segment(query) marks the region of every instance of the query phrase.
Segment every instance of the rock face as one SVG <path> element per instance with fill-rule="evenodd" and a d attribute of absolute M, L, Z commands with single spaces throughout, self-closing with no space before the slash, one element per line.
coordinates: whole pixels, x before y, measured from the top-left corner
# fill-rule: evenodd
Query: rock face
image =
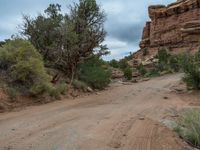
<path fill-rule="evenodd" d="M 158 47 L 162 47 L 163 46 L 167 47 L 173 52 L 175 52 L 190 51 L 197 49 L 199 40 L 200 40 L 200 0 L 178 0 L 177 2 L 170 4 L 167 6 L 163 5 L 159 5 L 149 6 L 149 16 L 151 20 L 151 21 L 147 22 L 145 27 L 143 31 L 142 40 L 140 44 L 141 49 L 148 48 L 154 53 Z"/>

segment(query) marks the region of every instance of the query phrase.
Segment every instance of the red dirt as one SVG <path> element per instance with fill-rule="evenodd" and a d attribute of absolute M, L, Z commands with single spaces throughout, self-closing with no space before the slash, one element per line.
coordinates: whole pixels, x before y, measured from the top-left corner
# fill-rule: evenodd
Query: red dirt
<path fill-rule="evenodd" d="M 169 75 L 163 77 L 155 78 L 149 81 L 130 85 L 114 84 L 107 91 L 103 91 L 98 94 L 87 96 L 73 100 L 65 100 L 56 102 L 41 106 L 28 107 L 27 109 L 17 112 L 4 113 L 0 114 L 0 149 L 5 150 L 50 150 L 48 149 L 57 150 L 112 150 L 116 149 L 123 150 L 190 150 L 189 146 L 179 139 L 176 134 L 166 127 L 161 124 L 161 120 L 167 116 L 169 111 L 173 109 L 178 110 L 189 105 L 181 99 L 180 95 L 170 91 L 173 84 L 180 80 L 180 75 Z"/>

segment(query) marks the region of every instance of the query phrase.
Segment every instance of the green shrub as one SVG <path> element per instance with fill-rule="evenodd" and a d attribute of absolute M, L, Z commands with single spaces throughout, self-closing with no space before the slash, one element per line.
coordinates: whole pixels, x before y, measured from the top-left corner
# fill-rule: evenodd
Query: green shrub
<path fill-rule="evenodd" d="M 82 81 L 76 80 L 74 80 L 72 84 L 75 89 L 86 91 L 86 90 L 88 86 L 87 84 Z"/>
<path fill-rule="evenodd" d="M 102 59 L 98 59 L 100 58 L 94 56 L 94 57 L 91 58 L 87 60 L 80 65 L 79 70 L 78 76 L 79 80 L 83 81 L 84 82 L 91 87 L 95 89 L 102 89 L 107 86 L 110 82 L 111 77 L 111 73 L 110 70 L 106 69 L 104 69 L 104 61 Z"/>
<path fill-rule="evenodd" d="M 50 77 L 46 72 L 41 55 L 40 55 L 32 45 L 28 41 L 20 39 L 16 39 L 8 42 L 1 48 L 0 49 L 0 69 L 6 71 L 7 75 L 8 84 L 12 86 L 13 88 L 17 88 L 17 90 L 24 94 L 33 94 L 37 95 L 47 91 L 47 89 L 51 87 L 52 85 L 48 82 L 50 82 Z"/>
<path fill-rule="evenodd" d="M 65 95 L 67 91 L 67 84 L 63 83 L 60 84 L 56 87 L 58 92 L 63 95 Z"/>
<path fill-rule="evenodd" d="M 80 79 L 81 80 L 85 82 L 90 86 L 95 89 L 102 89 L 107 86 L 110 82 L 111 75 L 110 71 L 106 70 L 103 69 L 103 68 L 96 66 L 85 66 L 81 73 L 79 77 Z"/>
<path fill-rule="evenodd" d="M 127 69 L 125 68 L 130 67 L 128 64 L 126 59 L 121 59 L 119 62 L 119 68 L 122 70 Z"/>
<path fill-rule="evenodd" d="M 178 72 L 180 69 L 179 59 L 178 56 L 170 56 L 169 61 L 169 65 L 171 69 L 175 72 Z"/>
<path fill-rule="evenodd" d="M 183 80 L 186 84 L 187 84 L 188 88 L 193 88 L 199 90 L 200 88 L 200 68 L 199 64 L 195 61 L 194 57 L 189 55 L 184 55 L 182 58 L 182 63 L 181 65 L 183 70 L 185 74 Z"/>
<path fill-rule="evenodd" d="M 181 117 L 175 130 L 178 134 L 190 144 L 196 147 L 200 148 L 200 110 L 196 109 L 191 109 L 184 111 L 181 115 Z"/>
<path fill-rule="evenodd" d="M 7 95 L 8 93 L 9 98 L 13 100 L 17 98 L 18 95 L 19 97 L 19 93 L 15 88 L 9 87 L 7 87 L 6 89 Z"/>
<path fill-rule="evenodd" d="M 167 50 L 166 48 L 160 48 L 158 51 L 157 58 L 158 58 L 160 63 L 168 64 L 168 62 L 170 55 Z"/>
<path fill-rule="evenodd" d="M 147 73 L 147 71 L 145 67 L 141 64 L 140 64 L 138 68 L 139 73 L 143 76 Z"/>
<path fill-rule="evenodd" d="M 152 69 L 150 69 L 145 76 L 148 77 L 156 77 L 160 76 L 160 74 L 158 70 L 159 69 L 154 68 Z"/>
<path fill-rule="evenodd" d="M 115 68 L 119 68 L 119 64 L 117 60 L 114 59 L 110 61 L 109 64 L 111 67 Z"/>
<path fill-rule="evenodd" d="M 127 80 L 131 80 L 132 78 L 132 72 L 131 67 L 130 69 L 129 67 L 125 69 L 124 72 L 124 76 Z"/>

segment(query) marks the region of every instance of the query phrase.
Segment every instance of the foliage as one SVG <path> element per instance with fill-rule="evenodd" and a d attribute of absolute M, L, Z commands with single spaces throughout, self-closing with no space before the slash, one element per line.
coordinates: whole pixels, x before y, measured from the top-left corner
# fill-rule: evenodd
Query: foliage
<path fill-rule="evenodd" d="M 35 18 L 31 18 L 27 16 L 24 16 L 24 21 L 22 34 L 26 36 L 36 48 L 37 48 L 44 58 L 46 66 L 55 68 L 63 72 L 71 78 L 71 82 L 73 79 L 78 65 L 81 60 L 91 56 L 94 52 L 98 51 L 97 53 L 100 55 L 107 54 L 107 50 L 106 46 L 101 44 L 104 40 L 106 33 L 104 29 L 105 14 L 104 13 L 96 2 L 95 0 L 79 0 L 79 3 L 74 3 L 74 5 L 69 6 L 69 12 L 65 15 L 61 15 L 61 6 L 57 4 L 52 4 L 45 10 L 45 14 L 40 14 Z"/>
<path fill-rule="evenodd" d="M 138 68 L 139 73 L 143 76 L 147 73 L 147 71 L 143 65 L 141 63 Z"/>
<path fill-rule="evenodd" d="M 24 93 L 31 93 L 33 90 L 35 94 L 37 94 L 45 91 L 43 90 L 45 89 L 34 91 L 34 87 L 39 87 L 37 86 L 45 85 L 50 81 L 50 77 L 46 72 L 43 62 L 42 58 L 38 52 L 36 50 L 28 41 L 19 39 L 15 39 L 11 41 L 6 43 L 1 49 L 0 47 L 0 69 L 5 71 L 7 72 L 7 76 L 8 84 L 11 85 L 19 90 Z"/>
<path fill-rule="evenodd" d="M 175 72 L 178 72 L 180 70 L 179 57 L 180 56 L 172 55 L 169 57 L 169 65 L 171 69 Z"/>
<path fill-rule="evenodd" d="M 159 59 L 159 63 L 168 64 L 168 62 L 170 55 L 167 50 L 166 48 L 160 48 L 158 51 L 157 58 Z"/>
<path fill-rule="evenodd" d="M 200 89 L 200 67 L 197 62 L 196 62 L 194 58 L 197 55 L 193 56 L 187 55 L 186 54 L 182 56 L 182 62 L 181 60 L 182 64 L 181 65 L 183 70 L 185 74 L 184 78 L 183 79 L 185 83 L 186 81 L 186 83 L 189 88 L 191 87 L 198 90 Z"/>
<path fill-rule="evenodd" d="M 82 81 L 76 80 L 74 80 L 72 84 L 73 85 L 75 89 L 77 89 L 81 90 L 86 91 L 87 87 L 88 87 L 86 83 Z"/>
<path fill-rule="evenodd" d="M 191 109 L 184 111 L 181 115 L 181 117 L 176 128 L 175 127 L 175 131 L 177 131 L 180 136 L 184 139 L 190 144 L 196 147 L 200 148 L 200 110 L 196 109 Z"/>
<path fill-rule="evenodd" d="M 126 67 L 128 68 L 124 69 L 124 76 L 127 80 L 131 80 L 132 78 L 132 69 L 130 67 Z"/>
<path fill-rule="evenodd" d="M 14 88 L 10 87 L 6 87 L 6 92 L 11 100 L 17 99 L 16 98 L 19 94 L 19 92 Z"/>
<path fill-rule="evenodd" d="M 117 60 L 114 59 L 110 61 L 109 64 L 111 67 L 115 68 L 119 68 L 119 64 Z"/>
<path fill-rule="evenodd" d="M 129 68 L 129 66 L 126 59 L 121 59 L 119 62 L 119 68 L 122 70 L 126 69 L 128 66 Z"/>
<path fill-rule="evenodd" d="M 102 89 L 108 85 L 110 83 L 111 73 L 110 71 L 103 68 L 103 66 L 105 62 L 101 59 L 97 57 L 94 56 L 90 58 L 82 63 L 79 68 L 79 74 L 78 78 L 82 81 L 83 81 L 87 84 L 93 88 L 98 89 Z"/>
<path fill-rule="evenodd" d="M 60 84 L 56 87 L 56 88 L 59 93 L 60 94 L 65 95 L 67 90 L 67 84 L 66 83 L 62 83 Z"/>

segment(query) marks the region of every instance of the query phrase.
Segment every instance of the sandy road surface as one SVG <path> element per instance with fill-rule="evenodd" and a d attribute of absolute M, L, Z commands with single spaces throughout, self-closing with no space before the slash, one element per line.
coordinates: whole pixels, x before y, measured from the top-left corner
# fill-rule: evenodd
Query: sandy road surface
<path fill-rule="evenodd" d="M 170 75 L 168 76 L 156 78 L 145 82 L 129 85 L 113 85 L 109 90 L 101 92 L 97 95 L 92 95 L 74 100 L 65 100 L 41 106 L 30 107 L 23 111 L 0 114 L 0 150 L 113 150 L 117 149 L 122 150 L 181 150 L 188 149 L 182 141 L 171 131 L 159 123 L 161 119 L 167 116 L 170 109 L 177 109 L 185 106 L 185 103 L 176 95 L 170 92 L 170 87 L 180 79 L 180 75 Z M 163 97 L 169 97 L 167 99 Z"/>

